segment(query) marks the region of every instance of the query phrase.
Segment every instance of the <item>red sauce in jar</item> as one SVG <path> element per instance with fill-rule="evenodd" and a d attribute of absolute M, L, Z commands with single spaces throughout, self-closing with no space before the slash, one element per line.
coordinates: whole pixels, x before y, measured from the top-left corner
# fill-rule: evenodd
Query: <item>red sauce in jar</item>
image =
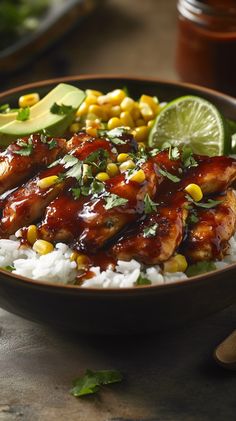
<path fill-rule="evenodd" d="M 179 14 L 178 21 L 177 50 L 176 65 L 179 76 L 184 81 L 211 87 L 232 95 L 236 95 L 236 0 L 208 0 L 204 1 L 186 0 L 179 0 L 177 5 Z"/>

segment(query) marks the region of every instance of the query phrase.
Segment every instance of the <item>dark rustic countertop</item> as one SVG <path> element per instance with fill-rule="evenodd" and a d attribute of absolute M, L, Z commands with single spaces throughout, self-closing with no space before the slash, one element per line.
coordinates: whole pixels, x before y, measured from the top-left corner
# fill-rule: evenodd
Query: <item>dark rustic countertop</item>
<path fill-rule="evenodd" d="M 215 346 L 235 328 L 236 316 L 236 306 L 223 311 L 190 327 L 176 331 L 139 337 L 88 337 L 55 331 L 44 326 L 40 326 L 0 310 L 0 421 L 22 420 L 27 421 L 163 421 L 230 421 L 235 419 L 236 409 L 235 399 L 236 381 L 235 373 L 224 370 L 214 363 L 212 353 Z M 90 73 L 119 73 L 177 79 L 174 68 L 175 26 L 175 0 L 111 0 L 106 2 L 102 10 L 98 11 L 70 33 L 50 51 L 41 56 L 31 65 L 20 73 L 14 74 L 4 81 L 2 86 L 11 87 L 31 81 L 69 74 Z M 98 396 L 81 399 L 76 399 L 69 394 L 72 380 L 87 369 L 107 369 L 112 368 L 121 370 L 125 378 L 123 383 L 104 388 Z"/>

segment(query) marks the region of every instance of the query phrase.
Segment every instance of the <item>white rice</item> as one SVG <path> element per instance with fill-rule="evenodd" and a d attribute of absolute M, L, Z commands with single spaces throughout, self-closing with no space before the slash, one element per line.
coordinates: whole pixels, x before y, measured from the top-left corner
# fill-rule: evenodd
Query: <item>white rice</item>
<path fill-rule="evenodd" d="M 43 282 L 52 282 L 64 284 L 73 284 L 76 278 L 77 271 L 75 262 L 70 260 L 70 256 L 72 251 L 66 244 L 58 243 L 53 251 L 45 255 L 40 255 L 29 248 L 21 247 L 19 241 L 13 236 L 9 239 L 0 239 L 0 267 L 14 266 L 13 273 L 37 280 Z M 152 285 L 158 285 L 175 282 L 179 280 L 187 279 L 186 274 L 182 272 L 170 273 L 162 273 L 160 266 L 156 266 L 145 268 L 133 258 L 130 262 L 118 260 L 115 270 L 109 268 L 105 271 L 101 271 L 100 267 L 92 267 L 91 270 L 94 274 L 93 278 L 88 279 L 83 282 L 82 287 L 111 288 L 126 288 L 134 286 L 140 275 L 144 277 L 150 281 Z M 215 262 L 216 268 L 220 269 L 232 263 L 236 263 L 236 233 L 229 241 L 230 246 L 228 253 L 222 261 Z"/>

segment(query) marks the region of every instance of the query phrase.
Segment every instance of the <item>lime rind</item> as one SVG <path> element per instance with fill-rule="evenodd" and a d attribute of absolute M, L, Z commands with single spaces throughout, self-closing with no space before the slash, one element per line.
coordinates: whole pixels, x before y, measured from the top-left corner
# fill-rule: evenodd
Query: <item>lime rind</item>
<path fill-rule="evenodd" d="M 195 96 L 183 96 L 172 101 L 165 106 L 157 117 L 149 136 L 149 146 L 154 147 L 161 147 L 165 142 L 169 142 L 174 146 L 180 146 L 187 145 L 191 147 L 194 153 L 212 156 L 217 155 L 221 155 L 230 151 L 230 137 L 228 133 L 226 121 L 214 105 L 202 98 Z"/>

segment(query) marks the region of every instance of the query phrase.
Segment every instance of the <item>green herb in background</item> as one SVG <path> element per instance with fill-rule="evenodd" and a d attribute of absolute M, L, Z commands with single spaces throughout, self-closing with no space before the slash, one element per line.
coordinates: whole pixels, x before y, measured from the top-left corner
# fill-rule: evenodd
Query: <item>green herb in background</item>
<path fill-rule="evenodd" d="M 123 378 L 122 374 L 116 370 L 102 370 L 94 372 L 94 371 L 87 369 L 85 375 L 74 380 L 73 384 L 73 388 L 71 390 L 71 394 L 76 397 L 80 397 L 92 394 L 94 394 L 99 391 L 101 385 L 106 385 L 121 382 Z"/>

